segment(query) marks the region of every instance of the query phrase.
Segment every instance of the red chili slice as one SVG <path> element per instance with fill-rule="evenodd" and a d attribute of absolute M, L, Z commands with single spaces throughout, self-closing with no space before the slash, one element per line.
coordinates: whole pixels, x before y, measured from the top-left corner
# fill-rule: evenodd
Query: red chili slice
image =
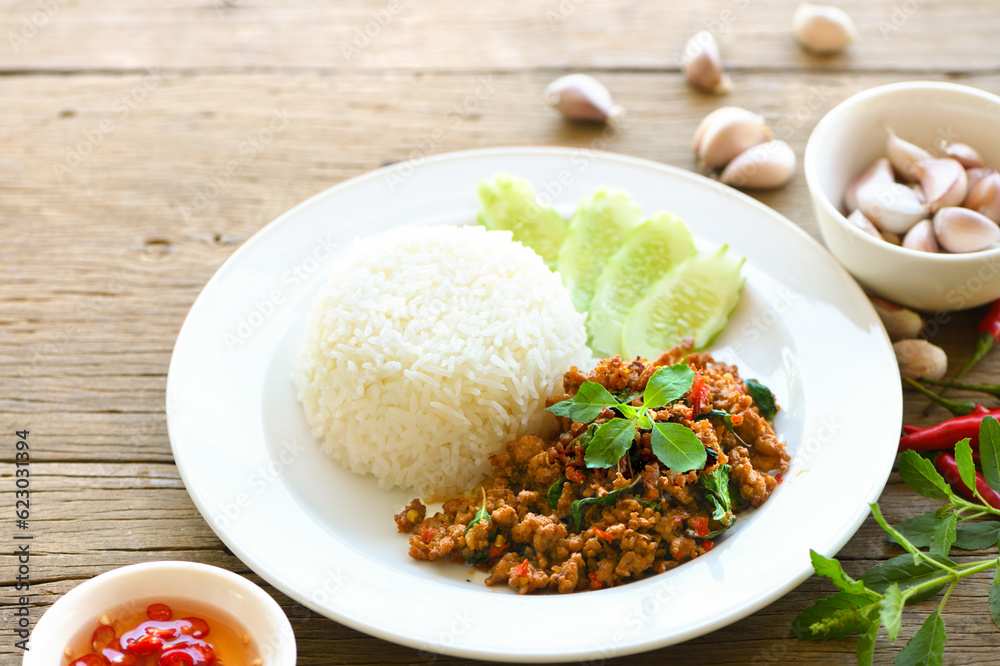
<path fill-rule="evenodd" d="M 186 617 L 181 620 L 181 622 L 189 623 L 190 627 L 186 627 L 182 626 L 181 630 L 183 634 L 189 635 L 195 638 L 202 638 L 208 635 L 210 631 L 210 628 L 206 621 L 197 617 Z"/>
<path fill-rule="evenodd" d="M 530 564 L 528 560 L 524 558 L 523 562 L 513 568 L 511 571 L 515 576 L 520 577 L 526 577 L 529 573 Z"/>
<path fill-rule="evenodd" d="M 147 634 L 129 642 L 124 647 L 125 651 L 131 654 L 139 656 L 157 654 L 163 647 L 163 640 L 157 637 Z"/>
<path fill-rule="evenodd" d="M 99 653 L 107 647 L 114 641 L 116 637 L 114 629 L 108 625 L 99 625 L 93 633 L 91 639 L 91 645 L 94 652 Z"/>
<path fill-rule="evenodd" d="M 156 621 L 168 621 L 172 619 L 172 610 L 168 605 L 160 603 L 154 603 L 148 607 L 146 612 L 148 619 Z"/>

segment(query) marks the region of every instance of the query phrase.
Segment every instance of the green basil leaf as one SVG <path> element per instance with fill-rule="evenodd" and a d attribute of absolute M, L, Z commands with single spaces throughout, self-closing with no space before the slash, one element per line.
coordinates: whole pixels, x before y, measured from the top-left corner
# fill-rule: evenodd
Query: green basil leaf
<path fill-rule="evenodd" d="M 869 505 L 873 515 L 877 522 L 883 529 L 887 533 L 891 536 L 906 550 L 911 554 L 914 563 L 920 561 L 921 554 L 918 548 L 911 543 L 885 520 L 876 502 Z"/>
<path fill-rule="evenodd" d="M 856 655 L 858 666 L 872 666 L 873 662 L 874 652 L 878 631 L 881 623 L 873 618 L 870 622 L 867 630 L 859 637 L 856 647 Z"/>
<path fill-rule="evenodd" d="M 990 548 L 997 545 L 998 539 L 1000 539 L 1000 522 L 994 521 L 980 521 L 976 522 L 965 522 L 958 525 L 956 532 L 956 539 L 954 547 L 966 550 L 980 550 Z"/>
<path fill-rule="evenodd" d="M 979 436 L 979 449 L 981 458 L 982 474 L 987 483 L 993 490 L 1000 492 L 1000 424 L 994 416 L 985 416 L 981 422 Z"/>
<path fill-rule="evenodd" d="M 701 414 L 695 417 L 694 421 L 697 421 L 711 417 L 721 418 L 727 430 L 733 431 L 735 427 L 732 420 L 732 416 L 728 411 L 714 409 Z"/>
<path fill-rule="evenodd" d="M 691 429 L 681 424 L 675 423 L 653 422 L 651 433 L 651 446 L 653 454 L 663 463 L 676 473 L 683 473 L 704 467 L 707 459 L 707 454 L 704 446 Z"/>
<path fill-rule="evenodd" d="M 906 450 L 898 458 L 898 469 L 905 483 L 921 495 L 930 499 L 947 500 L 953 499 L 954 495 L 950 487 L 944 479 L 937 471 L 931 461 L 922 457 L 913 450 Z"/>
<path fill-rule="evenodd" d="M 868 589 L 881 594 L 893 583 L 898 583 L 901 591 L 905 591 L 911 587 L 928 581 L 941 575 L 941 569 L 929 563 L 922 560 L 918 564 L 914 564 L 910 555 L 903 554 L 877 564 L 862 574 L 859 579 Z M 908 597 L 906 603 L 912 603 L 932 597 L 944 588 L 945 582 Z M 954 562 L 946 558 L 930 556 L 934 559 L 950 566 L 955 566 Z"/>
<path fill-rule="evenodd" d="M 934 528 L 941 520 L 935 513 L 926 513 L 921 515 L 903 520 L 896 526 L 896 530 L 901 534 L 915 546 L 919 548 L 924 548 L 929 546 Z M 889 537 L 890 541 L 897 541 L 890 535 Z"/>
<path fill-rule="evenodd" d="M 935 609 L 912 638 L 907 642 L 903 649 L 897 656 L 895 663 L 900 666 L 941 666 L 943 662 L 944 647 L 946 639 L 945 626 L 939 609 Z"/>
<path fill-rule="evenodd" d="M 561 476 L 558 480 L 551 485 L 548 490 L 546 495 L 548 503 L 553 510 L 556 509 L 563 490 L 564 485 L 567 480 L 566 476 Z"/>
<path fill-rule="evenodd" d="M 864 583 L 853 579 L 844 572 L 839 561 L 835 559 L 826 557 L 810 549 L 810 556 L 813 567 L 817 575 L 823 576 L 829 578 L 837 587 L 843 591 L 855 594 L 864 594 L 866 588 Z"/>
<path fill-rule="evenodd" d="M 762 415 L 769 420 L 773 420 L 778 410 L 774 396 L 770 389 L 765 385 L 755 379 L 748 379 L 744 382 L 748 393 L 757 405 Z"/>
<path fill-rule="evenodd" d="M 855 595 L 843 592 L 839 592 L 829 597 L 821 599 L 798 615 L 792 623 L 791 630 L 796 637 L 803 640 L 842 639 L 854 634 L 868 631 L 873 617 L 877 616 L 878 600 L 874 595 Z"/>
<path fill-rule="evenodd" d="M 901 622 L 904 599 L 897 584 L 893 583 L 885 591 L 879 605 L 881 623 L 886 627 L 888 641 L 894 642 L 901 628 Z"/>
<path fill-rule="evenodd" d="M 933 528 L 929 553 L 943 557 L 947 557 L 953 544 L 955 543 L 957 536 L 956 530 L 957 522 L 957 517 L 954 513 L 950 513 Z"/>
<path fill-rule="evenodd" d="M 661 367 L 649 378 L 643 394 L 643 403 L 645 408 L 659 409 L 679 399 L 691 389 L 695 373 L 687 364 L 679 363 L 669 367 Z"/>
<path fill-rule="evenodd" d="M 635 418 L 635 423 L 637 428 L 644 430 L 648 430 L 652 427 L 651 424 L 652 422 L 648 415 L 642 414 Z"/>
<path fill-rule="evenodd" d="M 475 524 L 483 521 L 492 522 L 491 516 L 486 510 L 486 497 L 485 488 L 482 488 L 482 504 L 480 508 L 476 513 L 466 528 L 465 533 L 469 532 Z"/>
<path fill-rule="evenodd" d="M 630 420 L 615 418 L 597 428 L 586 449 L 584 460 L 588 468 L 605 468 L 617 465 L 619 461 L 632 445 L 636 432 L 634 424 Z"/>
<path fill-rule="evenodd" d="M 714 507 L 712 519 L 730 524 L 726 519 L 728 515 L 731 521 L 733 509 L 729 491 L 730 466 L 726 464 L 718 467 L 710 473 L 700 475 L 700 482 L 709 494 L 709 498 Z"/>
<path fill-rule="evenodd" d="M 570 515 L 573 522 L 574 532 L 580 532 L 583 511 L 586 507 L 591 506 L 605 507 L 613 505 L 622 494 L 631 490 L 641 481 L 641 477 L 636 477 L 630 485 L 611 491 L 600 497 L 589 497 L 576 500 L 570 505 Z"/>
<path fill-rule="evenodd" d="M 976 470 L 969 438 L 965 438 L 955 443 L 954 453 L 960 478 L 967 487 L 971 489 L 976 487 Z"/>
<path fill-rule="evenodd" d="M 558 402 L 546 409 L 557 416 L 570 418 L 574 421 L 580 423 L 588 423 L 596 419 L 606 407 L 620 407 L 619 401 L 600 384 L 590 381 L 582 383 L 574 397 Z"/>

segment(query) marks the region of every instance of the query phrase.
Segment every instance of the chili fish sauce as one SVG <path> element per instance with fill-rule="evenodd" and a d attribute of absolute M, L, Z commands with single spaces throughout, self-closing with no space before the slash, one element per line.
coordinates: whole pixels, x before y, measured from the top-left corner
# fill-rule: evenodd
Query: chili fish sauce
<path fill-rule="evenodd" d="M 168 599 L 130 604 L 101 615 L 94 624 L 80 633 L 65 650 L 64 666 L 264 666 L 253 639 L 234 618 L 216 608 L 183 600 Z"/>

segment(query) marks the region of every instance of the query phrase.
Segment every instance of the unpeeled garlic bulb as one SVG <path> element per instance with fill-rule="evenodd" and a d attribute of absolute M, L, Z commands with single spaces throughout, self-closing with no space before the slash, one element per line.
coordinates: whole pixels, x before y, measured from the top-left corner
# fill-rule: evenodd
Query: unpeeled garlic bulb
<path fill-rule="evenodd" d="M 795 36 L 803 47 L 814 53 L 827 55 L 839 53 L 858 38 L 858 31 L 853 21 L 847 13 L 836 7 L 825 5 L 802 4 L 793 13 L 793 28 Z"/>
<path fill-rule="evenodd" d="M 623 112 L 623 108 L 614 103 L 612 96 L 606 87 L 596 79 L 588 75 L 578 73 L 564 76 L 555 80 L 546 88 L 545 95 L 546 101 L 568 119 L 572 120 L 594 122 L 614 122 Z"/>
<path fill-rule="evenodd" d="M 701 122 L 695 132 L 694 151 L 698 157 L 700 169 L 707 170 L 722 168 L 737 156 L 756 145 L 770 141 L 773 136 L 762 117 L 739 107 L 721 107 L 707 115 Z"/>
<path fill-rule="evenodd" d="M 982 177 L 969 192 L 963 204 L 964 207 L 975 211 L 987 217 L 996 223 L 1000 223 L 1000 174 L 993 170 Z"/>
<path fill-rule="evenodd" d="M 692 86 L 705 91 L 720 94 L 727 92 L 732 84 L 729 78 L 723 71 L 719 50 L 715 38 L 707 31 L 701 31 L 693 36 L 687 43 L 682 58 L 682 68 L 687 80 Z"/>
<path fill-rule="evenodd" d="M 933 226 L 939 245 L 948 252 L 959 253 L 975 252 L 997 246 L 1000 242 L 1000 226 L 987 217 L 975 211 L 960 207 L 947 207 L 939 210 L 933 218 Z"/>
<path fill-rule="evenodd" d="M 893 346 L 901 376 L 912 379 L 925 378 L 935 380 L 941 380 L 947 371 L 947 354 L 939 347 L 921 339 L 906 339 L 894 343 Z"/>
<path fill-rule="evenodd" d="M 741 153 L 726 165 L 719 178 L 722 183 L 740 188 L 753 189 L 771 189 L 779 187 L 787 183 L 795 173 L 796 159 L 794 152 L 788 144 L 780 140 L 773 140 L 752 147 Z"/>
<path fill-rule="evenodd" d="M 942 208 L 952 206 L 959 206 L 965 201 L 967 193 L 967 176 L 965 168 L 957 160 L 950 158 L 924 160 L 915 165 L 914 171 L 919 180 L 929 211 L 933 213 Z"/>

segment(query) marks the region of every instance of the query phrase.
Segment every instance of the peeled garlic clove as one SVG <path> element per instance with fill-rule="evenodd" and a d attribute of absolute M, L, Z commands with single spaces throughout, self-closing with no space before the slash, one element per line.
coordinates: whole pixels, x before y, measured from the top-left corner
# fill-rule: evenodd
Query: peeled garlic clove
<path fill-rule="evenodd" d="M 961 205 L 967 194 L 967 176 L 965 168 L 956 160 L 951 158 L 942 158 L 923 161 L 915 165 L 915 172 L 920 182 L 929 210 L 933 212 L 945 207 Z"/>
<path fill-rule="evenodd" d="M 948 252 L 959 253 L 975 252 L 993 247 L 1000 244 L 1000 226 L 987 217 L 975 211 L 960 207 L 947 207 L 939 210 L 933 218 L 933 226 L 939 245 Z"/>
<path fill-rule="evenodd" d="M 687 43 L 682 58 L 682 68 L 687 80 L 692 86 L 705 91 L 720 94 L 727 92 L 730 87 L 731 81 L 723 72 L 719 50 L 715 38 L 707 31 L 701 31 L 692 37 Z"/>
<path fill-rule="evenodd" d="M 974 167 L 966 170 L 968 185 L 968 189 L 970 193 L 975 188 L 979 181 L 991 173 L 995 173 L 997 171 L 992 168 L 978 168 Z"/>
<path fill-rule="evenodd" d="M 773 135 L 761 116 L 738 107 L 723 107 L 711 113 L 703 120 L 695 134 L 695 151 L 699 159 L 699 168 L 707 170 L 722 168 L 738 155 L 754 146 L 770 141 Z"/>
<path fill-rule="evenodd" d="M 849 224 L 863 232 L 881 241 L 884 239 L 877 227 L 859 210 L 855 209 L 846 218 Z"/>
<path fill-rule="evenodd" d="M 1000 175 L 996 171 L 990 170 L 969 192 L 964 202 L 963 207 L 973 210 L 987 217 L 996 223 L 1000 223 Z"/>
<path fill-rule="evenodd" d="M 725 167 L 720 176 L 720 181 L 725 184 L 748 189 L 771 189 L 779 187 L 787 183 L 795 173 L 796 157 L 793 150 L 784 141 L 774 140 L 748 149 L 736 157 Z"/>
<path fill-rule="evenodd" d="M 939 347 L 921 339 L 906 339 L 894 343 L 893 346 L 901 376 L 913 379 L 924 378 L 935 380 L 939 380 L 943 378 L 947 370 L 947 357 L 944 351 Z"/>
<path fill-rule="evenodd" d="M 588 75 L 578 73 L 567 75 L 555 80 L 545 90 L 545 100 L 567 119 L 592 122 L 612 122 L 623 113 L 623 108 L 615 104 L 608 89 L 596 79 Z"/>
<path fill-rule="evenodd" d="M 793 13 L 793 27 L 794 33 L 800 44 L 809 51 L 819 54 L 837 54 L 858 38 L 858 31 L 852 19 L 842 10 L 836 7 L 825 5 L 802 4 Z"/>
<path fill-rule="evenodd" d="M 846 209 L 849 213 L 857 210 L 857 192 L 859 188 L 869 183 L 874 182 L 890 183 L 894 182 L 894 177 L 891 165 L 887 158 L 880 158 L 874 162 L 859 176 L 848 186 L 844 196 L 844 204 Z"/>
<path fill-rule="evenodd" d="M 934 233 L 932 221 L 929 219 L 925 219 L 914 225 L 910 230 L 906 232 L 901 244 L 902 247 L 918 251 L 935 253 L 939 253 L 939 245 Z"/>
<path fill-rule="evenodd" d="M 886 126 L 888 134 L 886 146 L 888 157 L 897 174 L 905 180 L 910 182 L 918 180 L 918 176 L 916 172 L 916 166 L 920 163 L 934 158 L 929 152 L 918 146 L 897 136 L 891 128 Z"/>
<path fill-rule="evenodd" d="M 966 144 L 957 142 L 949 144 L 942 140 L 941 144 L 942 150 L 946 156 L 956 160 L 966 168 L 980 168 L 984 167 L 984 163 L 978 152 L 973 148 Z"/>
<path fill-rule="evenodd" d="M 903 234 L 919 221 L 926 218 L 928 213 L 927 205 L 918 200 L 912 189 L 905 185 L 897 183 L 872 182 L 859 189 L 857 196 L 859 209 L 882 231 Z"/>
<path fill-rule="evenodd" d="M 876 296 L 868 296 L 884 326 L 891 340 L 914 338 L 921 333 L 925 324 L 925 320 L 920 314 L 899 305 Z"/>

